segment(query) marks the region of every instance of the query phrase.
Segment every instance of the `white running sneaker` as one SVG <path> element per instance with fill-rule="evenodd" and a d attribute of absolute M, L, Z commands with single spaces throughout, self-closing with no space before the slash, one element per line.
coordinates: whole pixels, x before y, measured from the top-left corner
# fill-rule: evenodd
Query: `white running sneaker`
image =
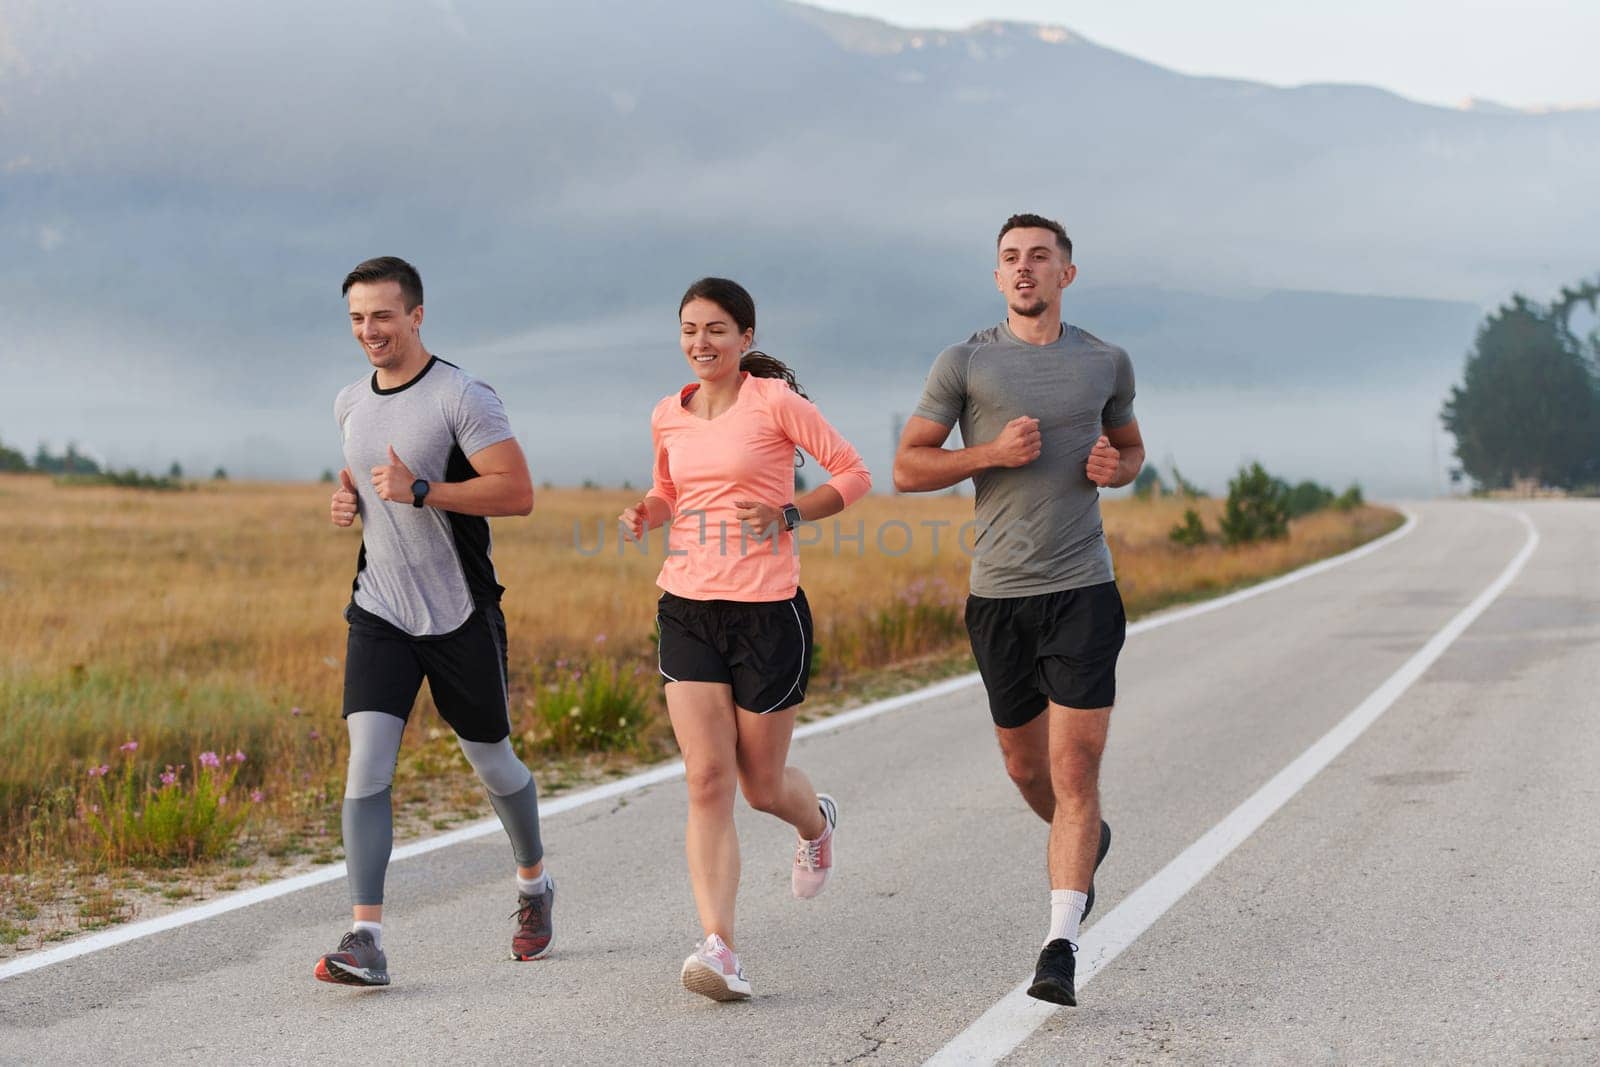
<path fill-rule="evenodd" d="M 718 1001 L 745 1000 L 751 996 L 752 986 L 745 977 L 736 954 L 717 934 L 710 934 L 685 961 L 681 973 L 682 984 L 688 990 Z"/>
<path fill-rule="evenodd" d="M 819 806 L 825 818 L 826 828 L 817 840 L 800 839 L 796 849 L 792 874 L 792 891 L 795 898 L 806 899 L 814 898 L 822 891 L 832 867 L 832 846 L 837 817 L 837 804 L 829 794 L 818 793 Z"/>

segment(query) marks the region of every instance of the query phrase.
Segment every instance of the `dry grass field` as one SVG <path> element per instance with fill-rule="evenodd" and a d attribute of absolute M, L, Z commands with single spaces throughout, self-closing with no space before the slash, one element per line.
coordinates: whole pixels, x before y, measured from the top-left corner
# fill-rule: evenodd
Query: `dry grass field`
<path fill-rule="evenodd" d="M 0 475 L 0 871 L 9 876 L 68 864 L 85 870 L 195 862 L 237 823 L 254 840 L 272 842 L 314 833 L 329 857 L 328 827 L 336 825 L 345 745 L 339 712 L 347 603 L 360 530 L 335 530 L 326 519 L 327 485 L 208 482 L 179 493 L 55 485 L 45 477 Z M 636 494 L 617 490 L 541 490 L 532 518 L 494 521 L 495 557 L 506 598 L 517 744 L 533 762 L 597 749 L 646 758 L 670 745 L 653 670 L 654 579 L 663 546 L 658 534 L 646 553 L 616 544 L 614 516 Z M 971 499 L 943 496 L 872 497 L 821 527 L 821 542 L 802 551 L 803 580 L 817 620 L 818 673 L 813 695 L 843 703 L 866 671 L 960 654 L 965 645 L 961 616 L 969 560 L 953 539 L 971 515 Z M 1399 521 L 1381 508 L 1321 512 L 1296 522 L 1287 541 L 1235 549 L 1177 547 L 1166 539 L 1187 501 L 1106 501 L 1105 520 L 1130 616 L 1274 574 L 1372 538 Z M 453 746 L 423 698 L 397 780 L 424 781 L 457 767 Z M 136 810 L 166 791 L 174 806 L 164 840 Z M 1214 531 L 1222 501 L 1192 502 Z M 206 793 L 211 814 L 178 803 Z"/>

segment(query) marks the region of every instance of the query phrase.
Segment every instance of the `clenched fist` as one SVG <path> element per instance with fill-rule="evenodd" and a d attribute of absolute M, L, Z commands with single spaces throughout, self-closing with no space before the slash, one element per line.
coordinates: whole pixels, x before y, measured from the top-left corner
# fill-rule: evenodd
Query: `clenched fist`
<path fill-rule="evenodd" d="M 347 528 L 352 525 L 358 511 L 358 502 L 357 489 L 350 472 L 347 468 L 340 471 L 340 488 L 336 489 L 332 495 L 330 507 L 331 520 L 334 525 Z"/>
<path fill-rule="evenodd" d="M 636 542 L 642 540 L 648 529 L 648 506 L 643 499 L 627 508 L 620 514 L 618 519 L 622 534 L 627 540 Z"/>
<path fill-rule="evenodd" d="M 1091 482 L 1102 488 L 1110 486 L 1119 471 L 1121 454 L 1119 450 L 1111 445 L 1107 437 L 1101 434 L 1089 453 L 1086 465 L 1086 475 Z"/>
<path fill-rule="evenodd" d="M 1038 458 L 1041 453 L 1042 443 L 1038 419 L 1027 416 L 1022 416 L 1008 422 L 1001 432 L 990 444 L 991 455 L 994 461 L 993 465 L 999 467 L 1014 468 L 1023 466 Z"/>

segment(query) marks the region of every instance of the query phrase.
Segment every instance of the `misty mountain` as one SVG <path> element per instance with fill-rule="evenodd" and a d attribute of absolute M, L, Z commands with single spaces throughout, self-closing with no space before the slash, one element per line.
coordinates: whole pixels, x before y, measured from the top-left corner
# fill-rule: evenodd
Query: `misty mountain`
<path fill-rule="evenodd" d="M 1172 73 L 1054 28 L 993 22 L 960 32 L 908 30 L 773 0 L 623 0 L 602 6 L 472 0 L 113 5 L 0 2 L 0 438 L 23 446 L 73 439 L 116 462 L 304 476 L 336 461 L 330 397 L 363 366 L 344 329 L 337 282 L 359 258 L 390 252 L 416 261 L 428 285 L 427 343 L 500 387 L 537 468 L 557 480 L 642 478 L 649 403 L 683 379 L 672 314 L 684 285 L 707 272 L 743 279 L 761 304 L 761 343 L 799 365 L 810 389 L 885 475 L 892 415 L 909 410 L 936 351 L 1003 316 L 989 276 L 997 225 L 1017 209 L 1060 216 L 1074 236 L 1081 276 L 1068 295 L 1068 317 L 1132 352 L 1152 455 L 1196 456 L 1187 471 L 1218 478 L 1243 456 L 1302 455 L 1308 467 L 1283 473 L 1341 481 L 1398 468 L 1345 452 L 1353 425 L 1374 450 L 1399 420 L 1425 441 L 1483 307 L 1518 286 L 1537 295 L 1594 270 L 1600 112 L 1531 115 L 1440 109 L 1360 86 L 1273 87 Z M 1396 491 L 1433 477 L 1411 439 Z"/>

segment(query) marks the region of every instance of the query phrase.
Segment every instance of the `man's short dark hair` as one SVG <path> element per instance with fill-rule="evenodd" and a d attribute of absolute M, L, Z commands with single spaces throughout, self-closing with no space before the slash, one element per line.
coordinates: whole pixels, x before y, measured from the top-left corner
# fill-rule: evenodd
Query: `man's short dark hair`
<path fill-rule="evenodd" d="M 392 280 L 399 283 L 406 312 L 411 311 L 423 303 L 423 288 L 419 273 L 411 264 L 397 257 L 384 256 L 366 260 L 353 269 L 344 280 L 341 295 L 346 295 L 353 285 L 359 283 L 373 283 Z"/>
<path fill-rule="evenodd" d="M 1036 214 L 1025 213 L 1012 215 L 1002 227 L 997 238 L 997 246 L 1008 232 L 1017 228 L 1040 228 L 1049 230 L 1056 235 L 1056 243 L 1070 264 L 1072 255 L 1072 243 L 1064 228 L 1060 223 Z"/>

